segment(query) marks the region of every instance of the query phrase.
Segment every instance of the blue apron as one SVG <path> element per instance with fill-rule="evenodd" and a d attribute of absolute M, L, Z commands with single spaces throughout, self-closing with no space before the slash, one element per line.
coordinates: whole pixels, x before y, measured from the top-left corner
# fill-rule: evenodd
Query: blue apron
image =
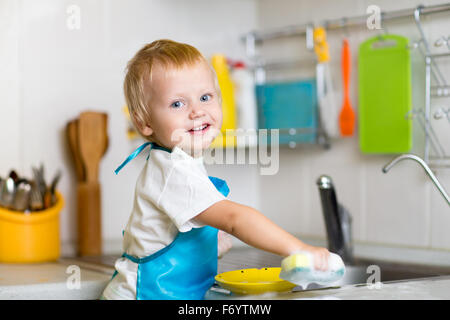
<path fill-rule="evenodd" d="M 164 300 L 168 299 L 187 300 L 194 300 L 203 299 L 206 292 L 214 283 L 214 278 L 217 273 L 217 229 L 209 226 L 194 228 L 187 232 L 179 232 L 173 241 L 166 247 L 149 256 L 142 258 L 137 258 L 124 253 L 124 257 L 138 264 L 137 274 L 136 295 L 136 300 Z M 154 148 L 170 152 L 170 150 L 152 143 L 145 143 L 129 156 L 121 166 L 115 170 L 116 174 L 122 169 L 124 165 L 134 158 L 149 144 Z M 208 177 L 217 189 L 226 197 L 230 191 L 224 180 L 214 177 Z"/>

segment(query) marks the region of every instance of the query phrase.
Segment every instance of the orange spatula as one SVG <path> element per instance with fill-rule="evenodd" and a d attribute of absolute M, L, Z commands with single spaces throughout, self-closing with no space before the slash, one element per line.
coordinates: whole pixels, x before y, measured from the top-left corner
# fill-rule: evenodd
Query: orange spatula
<path fill-rule="evenodd" d="M 351 136 L 354 130 L 355 116 L 354 112 L 352 109 L 350 101 L 349 92 L 350 69 L 350 65 L 351 61 L 349 44 L 347 39 L 343 39 L 342 60 L 342 67 L 344 95 L 344 99 L 342 108 L 339 117 L 339 123 L 340 131 L 342 136 Z"/>

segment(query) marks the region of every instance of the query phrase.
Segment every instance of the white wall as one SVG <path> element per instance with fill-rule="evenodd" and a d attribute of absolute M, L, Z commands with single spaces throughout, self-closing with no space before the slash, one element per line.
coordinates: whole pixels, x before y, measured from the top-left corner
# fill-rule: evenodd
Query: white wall
<path fill-rule="evenodd" d="M 76 246 L 76 180 L 65 136 L 65 124 L 82 111 L 88 109 L 108 112 L 110 144 L 100 168 L 100 180 L 102 184 L 103 228 L 104 252 L 121 252 L 121 236 L 131 210 L 135 181 L 143 162 L 143 157 L 134 160 L 116 177 L 113 170 L 135 149 L 137 142 L 129 142 L 126 137 L 126 122 L 121 110 L 125 103 L 122 90 L 124 71 L 127 62 L 143 45 L 159 38 L 168 38 L 193 44 L 207 57 L 215 53 L 222 53 L 233 58 L 245 57 L 244 47 L 239 40 L 239 36 L 256 26 L 256 8 L 254 0 L 242 1 L 213 2 L 206 0 L 183 1 L 179 0 L 133 0 L 129 1 L 113 0 L 38 0 L 0 0 L 0 64 L 1 68 L 0 93 L 0 118 L 2 153 L 0 160 L 0 175 L 4 177 L 13 169 L 26 176 L 31 177 L 31 167 L 44 162 L 47 180 L 52 178 L 58 168 L 63 170 L 63 176 L 59 184 L 59 189 L 65 197 L 66 204 L 61 214 L 60 228 L 64 254 L 74 254 Z M 66 11 L 72 5 L 78 6 L 81 14 L 80 29 L 71 29 L 66 26 L 71 14 Z M 254 205 L 257 201 L 257 192 L 240 196 Z M 240 188 L 236 187 L 233 193 L 238 194 Z M 217 176 L 223 175 L 215 169 Z"/>
<path fill-rule="evenodd" d="M 120 252 L 121 232 L 127 221 L 131 207 L 135 180 L 143 163 L 144 155 L 133 161 L 117 176 L 112 172 L 137 145 L 125 139 L 126 123 L 121 111 L 124 102 L 122 84 L 126 62 L 144 44 L 161 37 L 188 42 L 196 46 L 207 56 L 219 51 L 233 58 L 244 58 L 245 52 L 239 37 L 252 29 L 264 29 L 346 16 L 364 15 L 368 4 L 378 4 L 383 11 L 412 7 L 424 1 L 367 1 L 349 0 L 337 2 L 329 0 L 311 1 L 279 0 L 210 1 L 204 0 L 145 0 L 72 0 L 0 0 L 0 63 L 2 76 L 0 82 L 0 120 L 2 152 L 0 159 L 0 175 L 5 176 L 12 167 L 31 177 L 31 166 L 44 162 L 48 180 L 59 168 L 65 173 L 58 187 L 67 201 L 61 216 L 61 234 L 64 254 L 74 254 L 76 246 L 76 229 L 75 176 L 65 138 L 65 123 L 84 110 L 90 109 L 109 112 L 110 146 L 101 164 L 104 252 Z M 391 247 L 439 248 L 442 252 L 450 252 L 450 210 L 419 166 L 410 162 L 403 162 L 386 175 L 381 173 L 381 167 L 392 157 L 361 155 L 356 137 L 333 142 L 332 150 L 303 147 L 280 149 L 280 170 L 275 176 L 261 176 L 256 165 L 208 166 L 209 173 L 226 179 L 231 189 L 230 199 L 255 207 L 284 228 L 302 238 L 323 241 L 326 236 L 315 179 L 322 173 L 330 174 L 336 183 L 339 200 L 348 207 L 354 219 L 354 237 L 358 244 Z M 264 50 L 268 55 L 277 58 L 300 56 L 312 67 L 302 71 L 309 74 L 314 70 L 314 55 L 304 50 L 304 38 L 276 42 Z M 353 56 L 352 101 L 357 109 L 356 51 L 360 42 L 372 35 L 365 29 L 348 31 Z M 341 91 L 339 65 L 340 47 L 343 31 L 329 34 L 334 79 L 337 91 Z M 423 99 L 423 64 L 417 53 L 413 53 L 413 101 L 420 104 Z M 426 19 L 426 33 L 433 42 L 437 36 L 448 35 L 449 25 L 448 14 Z M 419 37 L 411 19 L 387 25 L 389 32 L 404 34 L 413 38 Z M 81 10 L 81 29 L 72 31 L 67 28 L 67 7 L 77 5 Z M 421 153 L 424 136 L 415 126 L 413 152 Z M 450 189 L 450 169 L 436 171 L 443 185 Z M 440 125 L 441 136 L 450 137 L 449 126 Z"/>
<path fill-rule="evenodd" d="M 0 68 L 2 75 L 0 78 L 0 101 L 2 101 L 0 109 L 0 127 L 1 129 L 0 142 L 2 149 L 0 160 L 2 176 L 6 175 L 6 171 L 9 166 L 14 166 L 19 165 L 21 148 L 19 144 L 20 128 L 18 124 L 20 123 L 20 99 L 21 95 L 19 83 L 20 76 L 19 59 L 19 29 L 18 2 L 14 1 L 0 1 Z"/>

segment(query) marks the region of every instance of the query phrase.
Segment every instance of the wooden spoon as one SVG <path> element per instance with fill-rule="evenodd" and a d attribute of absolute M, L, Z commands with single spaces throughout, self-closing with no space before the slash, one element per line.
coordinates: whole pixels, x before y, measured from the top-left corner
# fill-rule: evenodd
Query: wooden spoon
<path fill-rule="evenodd" d="M 86 182 L 98 182 L 99 163 L 106 149 L 107 143 L 107 138 L 106 129 L 107 124 L 105 120 L 105 114 L 97 112 L 81 112 L 79 120 L 78 132 L 79 144 L 79 148 L 82 161 L 86 170 Z"/>
<path fill-rule="evenodd" d="M 103 115 L 103 119 L 104 125 L 103 125 L 105 132 L 104 132 L 106 139 L 104 146 L 104 148 L 102 156 L 105 154 L 109 146 L 109 140 L 107 132 L 108 122 L 108 116 L 105 112 Z"/>
<path fill-rule="evenodd" d="M 76 174 L 78 182 L 85 181 L 85 174 L 83 164 L 81 158 L 79 149 L 78 136 L 78 118 L 67 123 L 66 128 L 66 133 L 70 150 L 71 150 L 72 156 L 74 160 L 75 170 L 76 168 Z"/>
<path fill-rule="evenodd" d="M 107 129 L 107 114 L 96 112 L 84 112 L 80 114 L 78 132 L 80 155 L 86 169 L 86 180 L 78 185 L 78 230 L 79 252 L 80 256 L 98 255 L 102 253 L 101 232 L 101 189 L 98 181 L 99 163 L 108 146 Z"/>
<path fill-rule="evenodd" d="M 78 239 L 78 254 L 81 256 L 94 256 L 101 255 L 102 251 L 102 229 L 101 200 L 101 193 L 100 184 L 95 182 L 81 182 L 77 188 L 77 205 Z"/>

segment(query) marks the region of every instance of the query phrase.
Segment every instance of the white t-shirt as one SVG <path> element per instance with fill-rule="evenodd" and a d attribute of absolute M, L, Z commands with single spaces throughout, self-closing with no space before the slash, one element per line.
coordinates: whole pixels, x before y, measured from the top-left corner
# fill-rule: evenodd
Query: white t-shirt
<path fill-rule="evenodd" d="M 203 163 L 203 157 L 193 158 L 176 146 L 171 153 L 158 149 L 152 149 L 150 156 L 137 180 L 135 192 L 133 209 L 127 225 L 124 231 L 123 250 L 129 255 L 139 258 L 148 256 L 168 246 L 175 238 L 178 232 L 186 232 L 204 225 L 193 220 L 193 218 L 218 201 L 226 199 L 216 188 L 209 178 Z M 126 258 L 120 258 L 115 262 L 116 275 L 104 290 L 103 297 L 107 299 L 136 299 L 137 264 Z"/>

